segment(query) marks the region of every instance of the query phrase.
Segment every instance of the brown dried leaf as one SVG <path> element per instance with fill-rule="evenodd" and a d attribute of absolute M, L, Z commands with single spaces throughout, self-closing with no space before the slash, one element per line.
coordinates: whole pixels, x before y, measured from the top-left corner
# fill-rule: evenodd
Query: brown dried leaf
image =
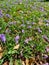
<path fill-rule="evenodd" d="M 36 39 L 32 36 L 32 38 L 31 36 L 32 40 Z"/>
<path fill-rule="evenodd" d="M 0 59 L 3 57 L 3 53 L 0 53 Z"/>
<path fill-rule="evenodd" d="M 18 49 L 20 45 L 18 43 L 15 47 L 14 45 L 14 49 Z"/>
<path fill-rule="evenodd" d="M 1 46 L 0 47 L 0 52 L 4 51 L 3 50 Z"/>
<path fill-rule="evenodd" d="M 37 64 L 39 63 L 35 61 L 36 65 L 40 65 L 41 64 Z"/>
<path fill-rule="evenodd" d="M 29 65 L 29 60 L 30 59 L 26 58 L 26 65 Z"/>
<path fill-rule="evenodd" d="M 9 62 L 7 60 L 6 63 L 5 61 L 3 65 L 9 65 Z"/>
<path fill-rule="evenodd" d="M 35 62 L 35 58 L 30 58 L 29 61 L 29 65 L 33 65 L 31 64 Z"/>
<path fill-rule="evenodd" d="M 25 65 L 25 63 L 26 62 L 22 61 L 22 65 Z"/>
<path fill-rule="evenodd" d="M 38 23 L 40 26 L 44 24 L 42 18 L 41 20 L 40 18 Z"/>

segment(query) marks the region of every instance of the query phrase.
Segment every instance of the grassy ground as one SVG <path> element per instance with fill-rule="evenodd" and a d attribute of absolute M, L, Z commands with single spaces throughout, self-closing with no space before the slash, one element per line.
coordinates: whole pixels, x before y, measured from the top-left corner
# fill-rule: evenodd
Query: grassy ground
<path fill-rule="evenodd" d="M 40 57 L 41 55 L 40 60 L 44 58 L 42 57 L 45 53 L 48 57 L 49 53 L 49 47 L 47 47 L 49 44 L 49 2 L 34 2 L 22 0 L 24 1 L 20 2 L 22 1 L 10 0 L 5 0 L 3 1 L 4 0 L 0 1 L 0 65 L 4 63 L 5 61 L 9 61 L 9 65 L 14 65 L 10 63 L 12 63 L 12 60 L 14 63 L 14 60 L 19 63 L 16 65 L 22 65 L 21 60 L 25 61 L 23 60 L 25 59 L 29 59 L 33 57 L 35 58 L 38 54 Z M 2 35 L 3 33 L 3 37 Z M 15 60 L 16 59 L 18 60 Z"/>

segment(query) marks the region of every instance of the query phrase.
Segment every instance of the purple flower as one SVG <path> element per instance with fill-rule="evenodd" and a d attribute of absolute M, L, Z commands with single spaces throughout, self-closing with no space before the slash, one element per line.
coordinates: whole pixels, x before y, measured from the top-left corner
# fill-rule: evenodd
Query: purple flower
<path fill-rule="evenodd" d="M 49 23 L 49 20 L 44 20 L 44 22 Z"/>
<path fill-rule="evenodd" d="M 46 64 L 41 64 L 44 65 L 49 65 L 48 63 L 44 63 Z"/>
<path fill-rule="evenodd" d="M 43 6 L 42 8 L 41 6 L 40 9 L 43 13 L 44 9 Z"/>
<path fill-rule="evenodd" d="M 28 28 L 33 28 L 30 26 L 28 26 Z"/>
<path fill-rule="evenodd" d="M 33 25 L 37 23 L 33 22 L 31 24 Z"/>
<path fill-rule="evenodd" d="M 0 34 L 0 37 L 1 41 L 5 43 L 6 39 L 5 34 Z"/>
<path fill-rule="evenodd" d="M 49 46 L 47 46 L 46 49 L 47 52 L 49 52 Z"/>
<path fill-rule="evenodd" d="M 38 32 L 41 33 L 43 31 L 39 28 L 38 27 Z"/>
<path fill-rule="evenodd" d="M 6 17 L 10 18 L 10 15 L 8 14 L 6 14 Z"/>
<path fill-rule="evenodd" d="M 48 58 L 48 55 L 44 54 L 46 55 L 43 55 L 44 60 L 45 59 Z"/>
<path fill-rule="evenodd" d="M 14 22 L 9 22 L 9 25 L 12 25 L 13 23 Z"/>
<path fill-rule="evenodd" d="M 16 21 L 12 21 L 12 22 L 7 23 L 10 25 L 15 25 L 16 23 Z"/>
<path fill-rule="evenodd" d="M 22 30 L 22 33 L 24 33 L 24 30 Z"/>
<path fill-rule="evenodd" d="M 0 40 L 1 38 L 1 33 L 0 35 Z"/>
<path fill-rule="evenodd" d="M 49 43 L 49 40 L 46 35 L 41 36 L 43 37 L 43 39 Z"/>
<path fill-rule="evenodd" d="M 3 14 L 1 9 L 0 12 L 0 17 L 3 17 Z"/>
<path fill-rule="evenodd" d="M 18 34 L 15 38 L 16 43 L 18 43 L 20 37 L 19 36 Z"/>

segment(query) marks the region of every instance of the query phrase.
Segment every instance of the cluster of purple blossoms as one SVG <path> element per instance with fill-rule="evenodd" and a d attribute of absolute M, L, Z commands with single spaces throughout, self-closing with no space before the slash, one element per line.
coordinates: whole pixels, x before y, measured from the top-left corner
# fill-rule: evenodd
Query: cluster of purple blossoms
<path fill-rule="evenodd" d="M 15 38 L 16 43 L 18 43 L 18 42 L 20 38 L 20 36 L 18 34 Z"/>
<path fill-rule="evenodd" d="M 5 34 L 0 34 L 0 40 L 5 43 L 6 41 L 6 39 Z"/>

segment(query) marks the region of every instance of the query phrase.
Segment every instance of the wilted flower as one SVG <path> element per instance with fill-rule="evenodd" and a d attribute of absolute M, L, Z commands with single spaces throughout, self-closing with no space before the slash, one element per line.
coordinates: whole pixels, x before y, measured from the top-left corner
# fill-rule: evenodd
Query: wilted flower
<path fill-rule="evenodd" d="M 0 37 L 1 41 L 5 43 L 6 39 L 5 34 L 0 34 Z"/>
<path fill-rule="evenodd" d="M 25 41 L 25 43 L 28 43 L 29 41 L 28 37 Z"/>
<path fill-rule="evenodd" d="M 25 39 L 25 43 L 27 43 L 32 40 L 30 37 Z"/>
<path fill-rule="evenodd" d="M 16 43 L 18 43 L 20 37 L 19 36 L 18 34 L 15 38 Z"/>

